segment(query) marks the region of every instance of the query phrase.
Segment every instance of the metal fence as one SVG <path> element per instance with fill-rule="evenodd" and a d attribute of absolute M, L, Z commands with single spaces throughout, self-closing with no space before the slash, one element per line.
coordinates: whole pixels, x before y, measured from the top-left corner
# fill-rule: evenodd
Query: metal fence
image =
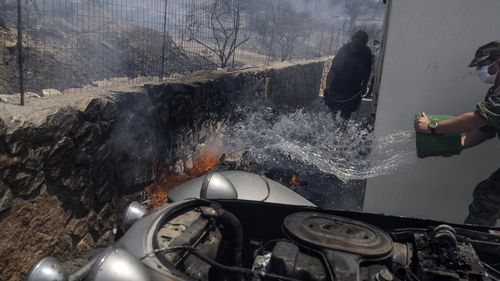
<path fill-rule="evenodd" d="M 60 90 L 110 84 L 121 84 L 160 80 L 204 70 L 211 70 L 222 67 L 238 68 L 250 65 L 262 65 L 275 61 L 331 55 L 346 39 L 346 20 L 336 21 L 316 17 L 299 6 L 290 4 L 285 0 L 267 0 L 266 7 L 261 7 L 265 0 L 29 0 L 0 0 L 0 94 L 19 94 L 22 81 L 25 91 L 41 94 L 44 89 L 56 89 Z M 22 45 L 18 44 L 18 30 L 22 35 Z"/>

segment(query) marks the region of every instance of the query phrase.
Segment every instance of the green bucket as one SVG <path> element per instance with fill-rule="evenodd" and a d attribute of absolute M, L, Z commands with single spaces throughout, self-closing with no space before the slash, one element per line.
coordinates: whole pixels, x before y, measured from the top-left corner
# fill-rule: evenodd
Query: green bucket
<path fill-rule="evenodd" d="M 424 158 L 432 156 L 449 156 L 461 154 L 460 153 L 462 149 L 461 138 L 460 134 L 447 135 L 441 134 L 428 134 L 416 133 L 416 140 L 417 156 L 420 158 Z M 449 115 L 427 115 L 431 122 L 437 122 L 453 118 L 455 116 Z M 422 116 L 422 113 L 414 115 L 417 119 Z"/>

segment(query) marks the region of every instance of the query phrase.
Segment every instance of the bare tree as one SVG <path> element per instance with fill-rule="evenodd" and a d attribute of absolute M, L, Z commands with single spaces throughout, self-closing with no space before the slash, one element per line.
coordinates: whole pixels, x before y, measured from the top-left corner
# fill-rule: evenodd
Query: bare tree
<path fill-rule="evenodd" d="M 373 15 L 375 11 L 382 9 L 381 1 L 377 0 L 345 0 L 344 4 L 345 12 L 349 17 L 348 32 L 351 33 L 355 30 L 352 29 L 355 27 L 356 20 L 362 15 L 366 15 L 370 14 Z"/>
<path fill-rule="evenodd" d="M 261 10 L 254 11 L 254 15 L 250 24 L 251 30 L 257 34 L 257 39 L 267 55 L 274 58 L 278 58 L 282 61 L 292 58 L 297 42 L 300 38 L 305 38 L 307 31 L 306 31 L 311 18 L 310 13 L 306 12 L 297 12 L 295 8 L 287 1 L 279 0 L 273 3 L 268 1 L 266 5 L 260 5 Z"/>
<path fill-rule="evenodd" d="M 369 38 L 374 39 L 378 39 L 380 40 L 382 36 L 382 29 L 380 25 L 372 23 L 363 23 L 358 25 L 357 26 L 356 24 L 355 29 L 359 29 L 364 31 L 368 34 Z"/>
<path fill-rule="evenodd" d="M 257 52 L 264 54 L 268 57 L 268 62 L 271 57 L 274 58 L 276 50 L 273 48 L 276 37 L 275 33 L 278 17 L 277 5 L 271 2 L 266 2 L 266 0 L 252 0 L 247 2 L 249 4 L 249 11 L 250 17 L 248 18 L 249 22 L 249 30 L 256 35 L 251 42 L 257 43 L 256 46 Z"/>
<path fill-rule="evenodd" d="M 359 18 L 363 16 L 367 16 L 373 18 L 378 17 L 376 16 L 382 17 L 384 12 L 384 6 L 381 0 L 330 0 L 329 3 L 331 7 L 337 8 L 342 7 L 344 12 L 348 19 L 347 29 L 345 31 L 350 35 L 354 30 L 356 26 L 356 22 Z"/>
<path fill-rule="evenodd" d="M 210 0 L 201 5 L 201 12 L 204 16 L 195 15 L 194 11 L 188 14 L 187 19 L 187 26 L 186 31 L 188 41 L 193 41 L 202 46 L 210 52 L 216 55 L 219 61 L 218 65 L 222 68 L 226 67 L 234 56 L 236 49 L 249 40 L 248 36 L 242 39 L 239 38 L 240 35 L 242 7 L 242 0 Z"/>
<path fill-rule="evenodd" d="M 310 13 L 306 12 L 298 12 L 287 2 L 281 2 L 282 4 L 279 8 L 280 14 L 278 23 L 276 31 L 276 35 L 278 36 L 277 44 L 279 45 L 280 51 L 280 60 L 283 61 L 291 58 L 294 51 L 295 46 L 298 40 L 305 37 L 307 33 L 307 27 L 311 19 Z"/>
<path fill-rule="evenodd" d="M 362 3 L 366 3 L 366 1 L 364 0 L 358 0 L 352 1 L 346 0 L 345 3 L 345 11 L 349 16 L 349 22 L 348 27 L 349 33 L 352 33 L 354 24 L 361 13 L 362 9 Z"/>

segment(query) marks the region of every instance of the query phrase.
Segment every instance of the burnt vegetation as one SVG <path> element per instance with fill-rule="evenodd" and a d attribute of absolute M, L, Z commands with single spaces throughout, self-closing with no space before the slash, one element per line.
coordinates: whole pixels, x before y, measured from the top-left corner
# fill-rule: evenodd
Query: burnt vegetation
<path fill-rule="evenodd" d="M 248 0 L 211 0 L 197 1 L 187 4 L 182 1 L 145 0 L 131 4 L 105 0 L 83 2 L 75 0 L 64 1 L 23 1 L 22 18 L 25 91 L 38 92 L 47 88 L 64 89 L 92 84 L 96 81 L 122 77 L 128 78 L 147 77 L 161 78 L 198 71 L 290 60 L 294 59 L 332 55 L 348 38 L 351 31 L 360 28 L 366 29 L 372 38 L 379 37 L 383 5 L 380 0 L 358 0 L 354 1 L 338 0 Z M 17 1 L 5 0 L 0 5 L 0 93 L 18 93 L 17 32 Z"/>
<path fill-rule="evenodd" d="M 242 20 L 242 8 L 243 4 L 241 0 L 216 0 L 201 4 L 201 11 L 202 17 L 197 16 L 195 11 L 191 10 L 186 17 L 187 21 L 186 32 L 187 41 L 193 41 L 205 48 L 216 56 L 218 60 L 217 65 L 222 68 L 226 67 L 234 57 L 237 48 L 248 41 L 250 37 L 246 34 L 244 38 L 240 35 Z M 203 33 L 209 34 L 209 40 L 204 41 Z"/>

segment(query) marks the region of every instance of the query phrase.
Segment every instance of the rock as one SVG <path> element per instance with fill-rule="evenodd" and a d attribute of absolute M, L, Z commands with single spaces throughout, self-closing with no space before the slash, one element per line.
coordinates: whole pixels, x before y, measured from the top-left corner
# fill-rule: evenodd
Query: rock
<path fill-rule="evenodd" d="M 56 138 L 70 136 L 74 135 L 77 131 L 81 123 L 78 112 L 71 108 L 67 107 L 59 109 L 56 113 L 48 116 L 46 122 L 40 128 L 44 134 L 48 135 L 52 138 Z"/>
<path fill-rule="evenodd" d="M 97 215 L 95 210 L 93 209 L 91 209 L 87 215 L 85 219 L 85 223 L 88 225 L 89 229 L 95 230 L 99 230 L 98 229 L 96 226 L 98 225 L 97 219 Z"/>
<path fill-rule="evenodd" d="M 76 153 L 76 148 L 72 140 L 72 139 L 65 137 L 61 138 L 52 149 L 47 158 L 46 164 L 50 171 L 49 176 L 54 180 L 67 176 L 71 171 L 74 164 L 73 161 L 75 157 Z"/>
<path fill-rule="evenodd" d="M 88 206 L 90 207 L 95 205 L 95 195 L 92 193 L 94 192 L 83 192 L 78 199 L 82 206 Z"/>
<path fill-rule="evenodd" d="M 94 124 L 90 122 L 84 121 L 79 127 L 74 136 L 74 138 L 79 145 L 85 145 L 90 142 L 92 141 L 93 134 L 94 136 L 95 134 L 95 129 Z"/>
<path fill-rule="evenodd" d="M 21 100 L 21 94 L 19 93 L 15 93 L 17 94 L 7 95 L 0 95 L 0 102 L 8 103 L 13 104 L 19 104 L 19 103 Z M 27 100 L 29 98 L 34 99 L 38 99 L 42 97 L 38 94 L 33 92 L 24 92 L 24 96 Z"/>
<path fill-rule="evenodd" d="M 26 181 L 25 185 L 19 188 L 16 192 L 18 195 L 23 196 L 29 196 L 33 195 L 33 193 L 41 188 L 45 180 L 45 178 L 43 172 L 39 172 L 35 178 L 31 176 L 27 177 L 25 181 Z M 16 178 L 17 180 L 17 175 Z"/>
<path fill-rule="evenodd" d="M 1 118 L 0 120 L 0 137 L 2 137 L 6 134 L 7 130 L 7 128 L 4 121 Z"/>
<path fill-rule="evenodd" d="M 79 102 L 77 106 L 77 110 L 83 113 L 91 102 L 95 99 L 93 98 L 88 98 L 86 99 L 85 99 Z"/>
<path fill-rule="evenodd" d="M 187 156 L 187 158 L 184 162 L 184 169 L 188 171 L 192 170 L 194 166 L 193 159 L 193 154 L 192 156 L 191 154 Z"/>
<path fill-rule="evenodd" d="M 35 149 L 31 148 L 28 148 L 28 150 L 27 154 L 22 161 L 22 163 L 23 167 L 29 170 L 37 171 L 42 169 L 45 160 L 48 154 L 51 150 L 51 148 L 47 146 L 43 146 Z"/>
<path fill-rule="evenodd" d="M 67 224 L 65 228 L 66 233 L 76 237 L 81 238 L 85 236 L 88 232 L 89 231 L 88 226 L 86 223 L 85 219 L 80 219 L 72 218 Z"/>
<path fill-rule="evenodd" d="M 71 138 L 65 137 L 64 137 L 58 141 L 52 149 L 49 154 L 47 158 L 47 164 L 51 166 L 56 166 L 60 165 L 65 162 L 71 161 L 74 155 L 75 149 L 74 144 Z"/>
<path fill-rule="evenodd" d="M 95 243 L 92 237 L 88 232 L 78 243 L 76 246 L 76 251 L 79 253 L 83 253 L 93 249 Z"/>
<path fill-rule="evenodd" d="M 116 209 L 115 204 L 106 203 L 102 209 L 101 209 L 97 215 L 96 219 L 93 221 L 94 225 L 94 229 L 99 232 L 104 230 L 108 231 L 112 231 L 115 225 L 119 223 L 119 219 L 118 217 L 122 215 L 115 212 L 119 211 L 123 211 L 120 209 L 121 210 Z"/>
<path fill-rule="evenodd" d="M 14 104 L 18 104 L 20 101 L 20 94 L 18 93 L 16 94 L 0 94 L 0 102 Z"/>
<path fill-rule="evenodd" d="M 63 94 L 58 90 L 54 89 L 43 89 L 42 92 L 42 96 L 45 97 L 55 96 Z"/>
<path fill-rule="evenodd" d="M 180 160 L 177 160 L 174 165 L 174 172 L 175 174 L 180 176 L 185 175 L 184 166 L 184 161 Z"/>
<path fill-rule="evenodd" d="M 116 113 L 116 107 L 115 103 L 111 102 L 111 101 L 100 98 L 90 98 L 92 99 L 87 99 L 79 103 L 78 110 L 84 114 L 85 118 L 90 121 L 103 120 L 107 121 L 115 119 Z"/>
<path fill-rule="evenodd" d="M 16 123 L 17 127 L 18 125 L 19 127 L 24 125 L 26 121 L 26 118 L 23 116 L 14 116 L 11 118 L 11 122 L 14 123 Z"/>
<path fill-rule="evenodd" d="M 32 127 L 26 126 L 28 127 L 20 127 L 16 128 L 13 132 L 9 133 L 3 138 L 8 145 L 9 145 L 10 153 L 16 155 L 23 154 L 27 149 L 27 148 L 32 146 L 32 142 L 34 141 L 35 131 Z M 20 123 L 14 126 L 22 126 L 22 124 Z"/>
<path fill-rule="evenodd" d="M 165 104 L 158 110 L 160 110 L 160 114 L 159 115 L 160 119 L 163 123 L 164 124 L 168 124 L 168 122 L 170 118 L 170 110 L 167 104 Z"/>
<path fill-rule="evenodd" d="M 102 202 L 111 201 L 113 198 L 113 193 L 111 189 L 110 188 L 109 183 L 106 183 L 100 186 L 94 186 L 95 194 L 100 202 Z"/>
<path fill-rule="evenodd" d="M 22 191 L 29 188 L 31 185 L 33 179 L 32 175 L 25 172 L 17 172 L 13 180 L 12 181 L 12 185 L 16 194 L 23 193 L 22 195 L 26 195 Z"/>
<path fill-rule="evenodd" d="M 176 84 L 171 84 L 171 89 L 170 89 L 173 93 L 186 94 L 191 94 L 194 92 L 194 88 L 192 85 L 184 84 L 180 84 L 174 83 Z"/>
<path fill-rule="evenodd" d="M 42 97 L 38 94 L 33 92 L 25 92 L 25 97 L 30 98 L 40 98 Z"/>
<path fill-rule="evenodd" d="M 21 163 L 21 158 L 16 156 L 17 157 L 9 157 L 5 155 L 0 155 L 0 171 L 9 169 L 10 167 L 14 167 L 20 163 Z"/>
<path fill-rule="evenodd" d="M 114 243 L 114 239 L 115 235 L 113 232 L 113 230 L 110 230 L 105 232 L 100 236 L 95 244 L 96 247 L 107 247 L 111 244 Z"/>
<path fill-rule="evenodd" d="M 81 169 L 73 169 L 71 170 L 71 174 L 68 178 L 63 178 L 61 181 L 64 187 L 70 190 L 74 191 L 79 190 L 83 190 L 92 186 L 93 186 L 92 175 L 91 175 L 89 170 L 80 168 Z"/>
<path fill-rule="evenodd" d="M 0 181 L 0 213 L 5 210 L 6 210 L 12 206 L 13 197 L 11 191 L 8 187 L 4 182 Z"/>

